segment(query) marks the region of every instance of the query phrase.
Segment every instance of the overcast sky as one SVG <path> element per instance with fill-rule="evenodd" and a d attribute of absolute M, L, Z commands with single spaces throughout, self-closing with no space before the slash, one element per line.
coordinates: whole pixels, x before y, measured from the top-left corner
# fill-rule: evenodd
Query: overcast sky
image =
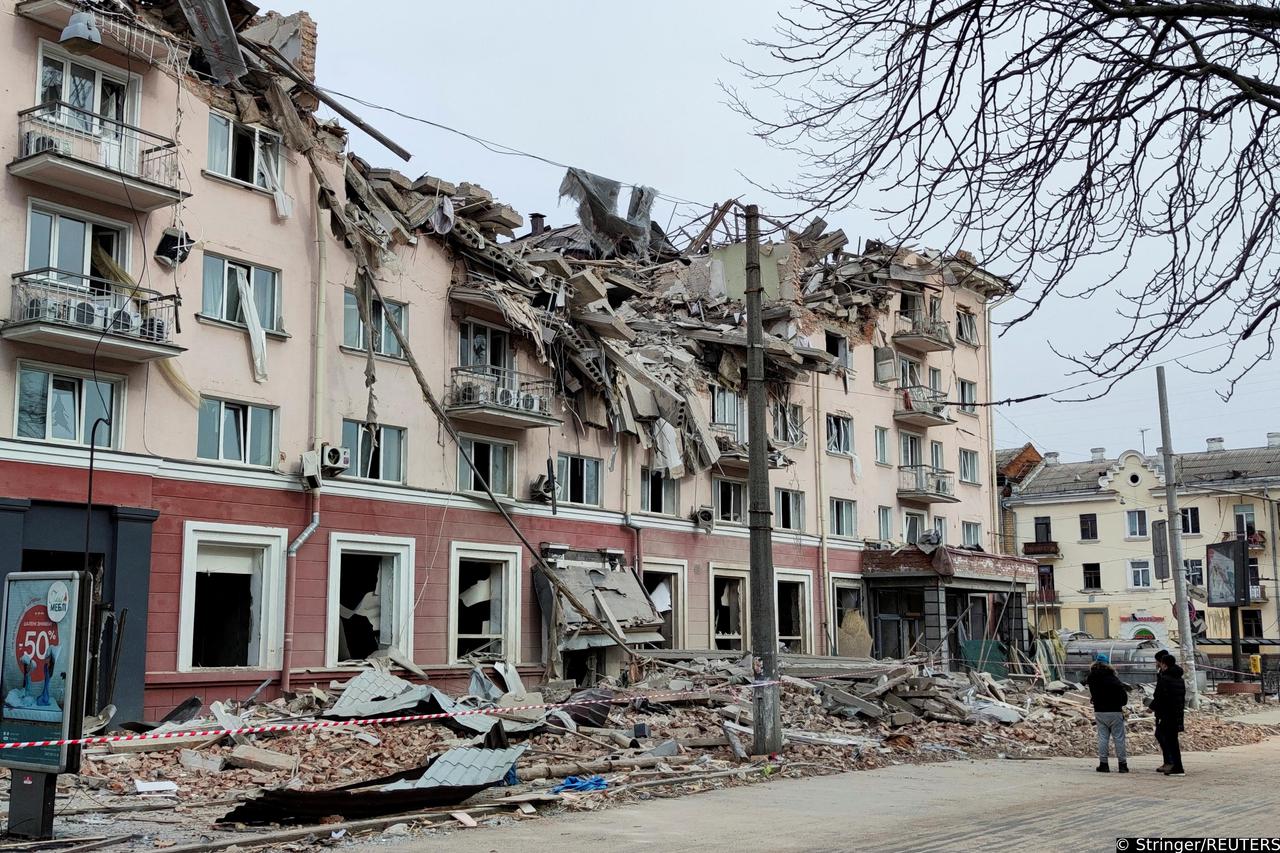
<path fill-rule="evenodd" d="M 752 58 L 746 40 L 770 35 L 779 0 L 658 0 L 637 4 L 550 0 L 540 3 L 448 3 L 396 0 L 361 5 L 337 0 L 314 0 L 306 5 L 319 24 L 319 82 L 323 86 L 518 149 L 624 181 L 651 185 L 668 197 L 709 205 L 735 195 L 781 212 L 787 206 L 751 185 L 787 182 L 796 162 L 752 136 L 749 123 L 726 106 L 720 83 L 740 82 L 728 58 Z M 425 171 L 449 180 L 479 183 L 524 214 L 543 211 L 554 226 L 574 221 L 573 207 L 556 199 L 562 168 L 527 158 L 495 153 L 466 138 L 367 107 L 352 105 L 367 121 L 416 154 L 408 165 L 363 135 L 353 136 L 355 150 L 375 164 L 396 166 L 413 178 Z M 1160 443 L 1154 369 L 1131 376 L 1100 402 L 1071 403 L 1043 400 L 997 408 L 997 437 L 1002 447 L 1032 440 L 1043 450 L 1057 450 L 1066 461 L 1088 458 L 1090 447 L 1105 446 L 1111 456 L 1132 448 L 1154 450 Z M 1120 326 L 1120 299 L 1100 293 L 1087 302 L 1057 300 L 994 344 L 996 399 L 1060 389 L 1081 381 L 1047 344 L 1072 353 L 1099 346 Z M 1243 382 L 1230 404 L 1219 399 L 1226 377 L 1199 375 L 1172 363 L 1167 366 L 1176 450 L 1203 450 L 1206 436 L 1223 436 L 1229 448 L 1263 445 L 1268 431 L 1280 431 L 1274 396 L 1280 392 L 1280 369 L 1265 363 Z M 857 207 L 827 217 L 850 236 L 853 245 L 884 232 L 873 215 Z M 660 203 L 654 214 L 663 226 L 698 215 L 693 207 Z M 1188 342 L 1168 355 L 1191 353 L 1217 341 Z M 999 258 L 984 258 L 993 272 L 1001 272 Z M 1192 360 L 1203 368 L 1213 353 Z"/>

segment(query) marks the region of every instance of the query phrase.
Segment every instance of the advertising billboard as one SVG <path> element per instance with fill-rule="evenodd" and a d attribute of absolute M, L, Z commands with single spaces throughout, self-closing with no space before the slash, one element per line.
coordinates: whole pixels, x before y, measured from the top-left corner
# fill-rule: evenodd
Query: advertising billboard
<path fill-rule="evenodd" d="M 1208 606 L 1225 607 L 1243 606 L 1250 604 L 1247 563 L 1247 544 L 1242 538 L 1208 544 L 1205 570 Z"/>
<path fill-rule="evenodd" d="M 83 723 L 84 707 L 83 671 L 87 640 L 85 583 L 81 572 L 12 572 L 5 579 L 2 634 L 0 644 L 0 740 L 7 742 L 79 738 Z M 0 750 L 0 766 L 51 773 L 76 772 L 79 764 L 79 747 L 54 746 Z"/>

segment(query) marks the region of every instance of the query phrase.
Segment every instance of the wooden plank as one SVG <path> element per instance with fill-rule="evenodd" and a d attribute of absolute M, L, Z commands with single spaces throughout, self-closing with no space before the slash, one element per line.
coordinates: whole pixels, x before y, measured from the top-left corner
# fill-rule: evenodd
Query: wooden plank
<path fill-rule="evenodd" d="M 235 747 L 227 757 L 227 763 L 233 766 L 249 769 L 272 771 L 282 770 L 292 772 L 296 769 L 297 761 L 293 756 L 257 747 L 247 744 L 242 744 Z"/>
<path fill-rule="evenodd" d="M 450 812 L 450 816 L 459 822 L 464 828 L 474 828 L 478 826 L 478 822 L 467 813 L 460 811 Z"/>

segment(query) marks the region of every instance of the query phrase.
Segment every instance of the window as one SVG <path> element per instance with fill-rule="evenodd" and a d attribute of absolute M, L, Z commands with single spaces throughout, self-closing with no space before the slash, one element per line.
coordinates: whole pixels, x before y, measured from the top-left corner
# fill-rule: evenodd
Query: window
<path fill-rule="evenodd" d="M 1086 590 L 1099 590 L 1102 588 L 1101 579 L 1101 565 L 1098 563 L 1083 563 L 1083 588 Z"/>
<path fill-rule="evenodd" d="M 371 299 L 370 327 L 372 331 L 372 348 L 375 353 L 396 358 L 403 358 L 403 351 L 387 320 L 388 314 L 406 335 L 405 306 L 400 303 Z M 361 321 L 357 297 L 354 291 L 346 290 L 344 297 L 344 346 L 354 349 L 364 350 L 369 348 L 370 342 L 366 341 L 365 326 Z"/>
<path fill-rule="evenodd" d="M 941 391 L 942 387 L 942 373 L 941 369 L 931 366 L 928 370 L 929 388 L 934 391 Z"/>
<path fill-rule="evenodd" d="M 856 656 L 860 653 L 856 647 L 859 622 L 865 627 L 862 616 L 862 588 L 856 581 L 836 579 L 832 581 L 831 599 L 833 610 L 833 623 L 835 631 L 835 643 L 834 654 L 841 656 Z"/>
<path fill-rule="evenodd" d="M 749 636 L 749 601 L 746 574 L 737 572 L 731 574 L 718 571 L 712 567 L 712 637 L 714 648 L 724 650 L 743 650 L 745 641 Z"/>
<path fill-rule="evenodd" d="M 1144 588 L 1148 588 L 1152 586 L 1152 582 L 1150 566 L 1150 561 L 1146 560 L 1129 560 L 1130 576 L 1130 586 L 1135 589 Z"/>
<path fill-rule="evenodd" d="M 713 482 L 716 518 L 721 522 L 741 523 L 744 519 L 744 485 L 740 482 L 716 478 Z"/>
<path fill-rule="evenodd" d="M 874 431 L 875 451 L 875 462 L 882 464 L 889 464 L 888 445 L 889 429 L 877 426 Z"/>
<path fill-rule="evenodd" d="M 178 648 L 179 670 L 188 671 L 195 669 L 240 667 L 257 668 L 279 667 L 283 649 L 284 571 L 287 529 L 186 521 L 184 529 Z"/>
<path fill-rule="evenodd" d="M 206 253 L 204 257 L 202 302 L 201 313 L 205 316 L 243 325 L 246 324 L 242 294 L 247 292 L 250 296 L 260 324 L 266 330 L 279 331 L 281 327 L 279 304 L 279 274 L 274 271 L 230 260 Z"/>
<path fill-rule="evenodd" d="M 849 361 L 848 342 L 847 338 L 839 334 L 828 331 L 825 334 L 825 346 L 827 353 L 833 356 L 836 364 L 844 368 L 849 368 Z"/>
<path fill-rule="evenodd" d="M 1148 536 L 1147 514 L 1145 510 L 1131 510 L 1126 512 L 1127 532 L 1127 536 L 1131 538 L 1144 538 Z"/>
<path fill-rule="evenodd" d="M 648 512 L 670 515 L 679 515 L 678 497 L 679 491 L 679 481 L 662 473 L 653 471 L 646 467 L 642 467 L 641 472 L 642 483 L 641 496 L 641 510 Z"/>
<path fill-rule="evenodd" d="M 923 298 L 920 292 L 903 290 L 901 294 L 900 309 L 903 314 L 916 315 L 923 311 Z"/>
<path fill-rule="evenodd" d="M 460 322 L 459 327 L 459 366 L 466 367 L 507 369 L 512 365 L 511 350 L 507 332 L 474 322 Z"/>
<path fill-rule="evenodd" d="M 600 505 L 600 460 L 581 456 L 559 453 L 557 461 L 557 472 L 556 477 L 557 499 L 563 502 L 596 506 Z"/>
<path fill-rule="evenodd" d="M 961 481 L 973 484 L 980 483 L 979 464 L 979 454 L 975 451 L 961 449 L 959 452 L 959 473 Z"/>
<path fill-rule="evenodd" d="M 945 469 L 945 451 L 943 443 L 935 440 L 930 443 L 930 464 L 936 469 L 940 470 Z"/>
<path fill-rule="evenodd" d="M 836 498 L 830 498 L 829 524 L 830 534 L 834 536 L 853 538 L 857 536 L 857 523 L 856 502 L 851 500 Z"/>
<path fill-rule="evenodd" d="M 407 657 L 413 657 L 413 607 L 415 539 L 411 537 L 394 537 L 333 532 L 330 536 L 326 637 L 326 666 L 334 667 L 345 661 L 361 661 L 380 651 L 394 648 Z"/>
<path fill-rule="evenodd" d="M 922 453 L 922 444 L 920 436 L 910 433 L 900 432 L 900 465 L 904 467 L 918 467 L 923 464 Z"/>
<path fill-rule="evenodd" d="M 398 482 L 402 482 L 404 478 L 404 463 L 405 429 L 380 425 L 372 427 L 359 421 L 343 419 L 343 444 L 352 451 L 352 463 L 343 474 L 362 478 Z"/>
<path fill-rule="evenodd" d="M 853 423 L 851 417 L 829 414 L 826 416 L 827 452 L 844 455 L 853 455 Z"/>
<path fill-rule="evenodd" d="M 957 338 L 963 342 L 975 345 L 979 344 L 976 319 L 974 314 L 966 310 L 961 309 L 957 313 Z"/>
<path fill-rule="evenodd" d="M 41 71 L 38 96 L 40 105 L 61 102 L 56 114 L 58 120 L 73 130 L 118 140 L 122 134 L 118 124 L 128 122 L 129 90 L 125 77 L 105 73 L 87 64 L 75 61 L 71 57 L 49 51 L 42 46 Z M 110 124 L 97 121 L 98 117 L 116 123 Z"/>
<path fill-rule="evenodd" d="M 1097 515 L 1093 513 L 1079 515 L 1080 535 L 1081 540 L 1090 541 L 1096 541 L 1098 537 Z"/>
<path fill-rule="evenodd" d="M 736 392 L 714 385 L 711 388 L 712 400 L 712 422 L 713 426 L 731 434 L 738 441 L 744 440 L 746 427 L 743 416 L 743 398 Z"/>
<path fill-rule="evenodd" d="M 1180 511 L 1182 518 L 1182 532 L 1185 534 L 1201 534 L 1199 507 L 1183 507 Z"/>
<path fill-rule="evenodd" d="M 775 489 L 775 527 L 782 530 L 803 531 L 804 527 L 804 496 L 802 492 L 784 489 Z"/>
<path fill-rule="evenodd" d="M 490 489 L 496 494 L 511 496 L 512 492 L 512 480 L 514 447 L 508 443 L 463 437 L 460 442 L 458 465 L 458 477 L 459 489 L 463 491 L 484 491 L 483 482 L 487 481 Z M 469 466 L 468 459 L 473 463 Z"/>
<path fill-rule="evenodd" d="M 104 290 L 103 285 L 89 279 L 113 280 L 111 260 L 121 265 L 125 262 L 127 243 L 124 228 L 96 222 L 73 214 L 33 205 L 29 213 L 27 243 L 27 269 L 33 271 L 50 269 L 49 278 L 66 288 Z"/>
<path fill-rule="evenodd" d="M 1253 587 L 1258 587 L 1260 584 L 1259 561 L 1257 557 L 1249 557 L 1247 560 L 1247 572 L 1248 584 Z"/>
<path fill-rule="evenodd" d="M 882 541 L 888 541 L 893 539 L 892 512 L 890 507 L 884 506 L 878 506 L 877 513 L 878 539 Z"/>
<path fill-rule="evenodd" d="M 1263 622 L 1262 611 L 1258 609 L 1243 609 L 1240 611 L 1241 623 L 1241 636 L 1252 639 L 1259 639 L 1263 637 Z"/>
<path fill-rule="evenodd" d="M 687 564 L 682 561 L 645 561 L 643 569 L 642 582 L 655 608 L 664 617 L 660 632 L 662 636 L 661 642 L 650 643 L 650 647 L 667 648 L 681 648 L 686 634 L 687 613 L 686 608 L 687 586 L 685 579 Z"/>
<path fill-rule="evenodd" d="M 960 410 L 967 413 L 975 414 L 977 409 L 977 385 L 973 382 L 962 379 L 958 381 L 958 386 L 960 398 Z"/>
<path fill-rule="evenodd" d="M 1041 543 L 1053 541 L 1051 525 L 1051 518 L 1047 516 L 1043 516 L 1034 518 L 1034 541 Z"/>
<path fill-rule="evenodd" d="M 259 466 L 272 466 L 274 445 L 274 410 L 266 407 L 202 397 L 199 413 L 197 458 Z"/>
<path fill-rule="evenodd" d="M 207 168 L 209 172 L 247 184 L 274 191 L 282 184 L 282 162 L 280 137 L 264 128 L 242 124 L 216 112 L 211 112 L 209 120 Z"/>
<path fill-rule="evenodd" d="M 777 637 L 780 649 L 783 653 L 802 654 L 809 652 L 809 599 L 807 578 L 794 580 L 785 575 L 780 575 L 776 581 L 775 591 L 776 603 Z"/>
<path fill-rule="evenodd" d="M 899 355 L 899 386 L 904 388 L 922 385 L 920 378 L 920 367 L 918 362 L 905 356 Z"/>
<path fill-rule="evenodd" d="M 947 522 L 945 517 L 941 516 L 935 515 L 933 519 L 933 529 L 938 538 L 939 544 L 945 545 L 947 538 Z"/>
<path fill-rule="evenodd" d="M 775 401 L 772 407 L 772 438 L 779 442 L 793 445 L 801 443 L 804 439 L 803 418 L 802 407 L 798 404 Z"/>
<path fill-rule="evenodd" d="M 925 530 L 927 526 L 927 519 L 926 514 L 912 511 L 906 511 L 903 515 L 903 540 L 909 544 L 914 544 L 918 543 L 922 534 Z"/>
<path fill-rule="evenodd" d="M 977 522 L 967 522 L 962 522 L 962 529 L 963 545 L 966 547 L 981 547 L 982 543 L 982 535 L 981 524 Z"/>
<path fill-rule="evenodd" d="M 1187 582 L 1192 585 L 1203 586 L 1203 559 L 1184 559 L 1184 566 Z"/>
<path fill-rule="evenodd" d="M 95 445 L 101 447 L 115 447 L 115 427 L 120 381 L 103 379 L 100 373 L 96 381 L 90 376 L 50 370 L 20 364 L 17 391 L 16 437 L 88 445 L 92 439 Z"/>
<path fill-rule="evenodd" d="M 451 546 L 449 612 L 450 662 L 497 660 L 517 662 L 519 658 L 519 608 L 520 548 L 515 546 L 489 545 L 453 542 Z"/>
<path fill-rule="evenodd" d="M 1250 505 L 1238 505 L 1234 507 L 1235 529 L 1238 538 L 1246 538 L 1256 533 L 1254 506 Z"/>

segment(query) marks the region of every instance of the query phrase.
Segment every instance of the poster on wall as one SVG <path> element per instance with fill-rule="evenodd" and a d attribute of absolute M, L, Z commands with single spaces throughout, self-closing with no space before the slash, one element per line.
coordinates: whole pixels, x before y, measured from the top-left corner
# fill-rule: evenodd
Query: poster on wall
<path fill-rule="evenodd" d="M 1243 539 L 1227 540 L 1207 545 L 1206 573 L 1207 605 L 1217 607 L 1232 607 L 1250 604 L 1247 565 L 1247 544 Z"/>
<path fill-rule="evenodd" d="M 82 572 L 14 572 L 5 577 L 0 675 L 0 740 L 5 742 L 66 739 L 80 737 L 84 713 L 83 667 L 88 634 L 83 611 L 87 603 Z M 53 746 L 0 750 L 0 766 L 51 773 L 76 772 L 79 762 L 79 747 Z"/>

